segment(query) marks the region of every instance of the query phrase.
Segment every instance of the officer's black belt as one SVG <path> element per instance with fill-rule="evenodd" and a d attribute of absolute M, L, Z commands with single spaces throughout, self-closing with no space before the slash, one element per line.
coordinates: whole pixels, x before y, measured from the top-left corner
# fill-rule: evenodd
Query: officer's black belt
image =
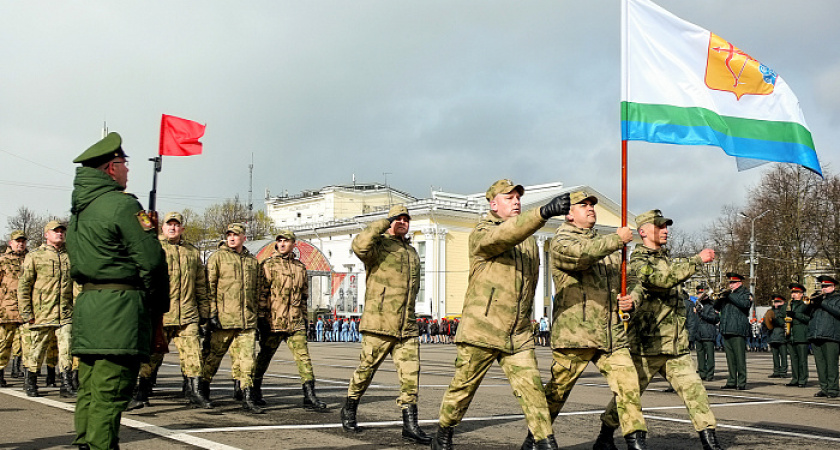
<path fill-rule="evenodd" d="M 128 284 L 118 283 L 85 283 L 83 286 L 83 291 L 102 290 L 140 290 L 140 288 L 136 286 Z"/>

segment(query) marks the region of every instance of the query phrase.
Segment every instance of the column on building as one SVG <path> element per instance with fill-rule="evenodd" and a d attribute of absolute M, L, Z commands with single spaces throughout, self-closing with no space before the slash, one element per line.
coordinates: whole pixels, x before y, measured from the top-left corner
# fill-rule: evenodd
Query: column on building
<path fill-rule="evenodd" d="M 425 287 L 424 294 L 425 298 L 423 299 L 424 303 L 428 301 L 428 311 L 422 311 L 432 316 L 436 308 L 437 292 L 436 288 L 437 284 L 436 267 L 434 255 L 435 249 L 435 237 L 434 228 L 425 226 L 422 230 L 425 241 L 425 249 L 424 254 L 425 264 L 424 269 Z"/>
<path fill-rule="evenodd" d="M 437 269 L 436 273 L 438 282 L 437 286 L 438 290 L 439 317 L 444 317 L 446 314 L 446 238 L 447 230 L 444 228 L 438 228 L 436 231 L 436 237 L 438 242 L 437 263 L 436 265 Z"/>

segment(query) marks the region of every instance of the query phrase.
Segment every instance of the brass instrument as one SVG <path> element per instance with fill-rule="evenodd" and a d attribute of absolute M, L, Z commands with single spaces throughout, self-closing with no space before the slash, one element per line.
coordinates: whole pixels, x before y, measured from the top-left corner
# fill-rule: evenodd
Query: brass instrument
<path fill-rule="evenodd" d="M 788 317 L 785 317 L 785 334 L 788 338 L 791 334 L 792 322 L 792 318 Z M 792 303 L 793 299 L 791 299 L 788 303 L 787 311 L 789 312 L 792 311 Z"/>
<path fill-rule="evenodd" d="M 775 319 L 775 311 L 771 308 L 772 309 L 768 309 L 764 316 L 764 326 L 769 330 L 773 330 L 774 326 L 773 322 Z"/>

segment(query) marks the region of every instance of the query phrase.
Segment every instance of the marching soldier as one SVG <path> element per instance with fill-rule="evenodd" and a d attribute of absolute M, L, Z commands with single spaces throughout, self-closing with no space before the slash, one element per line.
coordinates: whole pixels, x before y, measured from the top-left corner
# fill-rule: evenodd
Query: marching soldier
<path fill-rule="evenodd" d="M 67 232 L 66 245 L 70 261 L 70 276 L 83 287 L 74 304 L 71 353 L 79 358 L 79 386 L 75 414 L 76 438 L 72 444 L 82 448 L 109 449 L 118 447 L 120 418 L 128 403 L 138 375 L 140 363 L 149 359 L 153 329 L 150 315 L 167 311 L 168 276 L 165 255 L 155 237 L 154 225 L 135 197 L 124 192 L 128 179 L 127 157 L 122 148 L 120 135 L 112 132 L 76 158 L 73 162 L 83 164 L 76 171 L 72 196 L 71 217 Z"/>
<path fill-rule="evenodd" d="M 806 312 L 807 306 L 803 300 L 806 289 L 802 284 L 792 283 L 788 286 L 791 290 L 791 298 L 788 308 L 785 312 L 786 332 L 789 338 L 792 380 L 786 386 L 806 387 L 809 378 L 808 357 L 809 352 L 808 333 L 810 317 Z"/>
<path fill-rule="evenodd" d="M 752 305 L 752 296 L 748 288 L 743 285 L 744 276 L 734 273 L 727 273 L 726 276 L 729 282 L 729 289 L 723 291 L 715 303 L 715 309 L 720 312 L 720 331 L 723 336 L 728 372 L 727 382 L 721 389 L 732 389 L 745 390 L 747 377 L 746 360 L 746 339 L 750 334 L 749 312 Z"/>
<path fill-rule="evenodd" d="M 360 432 L 356 417 L 359 400 L 369 386 L 376 371 L 386 356 L 391 353 L 400 381 L 400 394 L 396 403 L 401 407 L 403 420 L 402 438 L 421 444 L 428 444 L 432 440 L 418 425 L 417 399 L 419 392 L 419 332 L 416 321 L 415 308 L 420 279 L 420 261 L 416 251 L 409 243 L 408 234 L 411 218 L 405 206 L 396 205 L 389 210 L 387 219 L 373 221 L 353 240 L 352 247 L 354 252 L 365 265 L 366 277 L 365 307 L 359 329 L 363 335 L 360 362 L 351 379 L 345 404 L 341 411 L 342 425 L 345 431 Z M 337 320 L 333 326 L 337 330 L 341 325 Z"/>
<path fill-rule="evenodd" d="M 773 359 L 773 373 L 767 378 L 787 378 L 788 360 L 788 338 L 785 333 L 786 303 L 783 296 L 776 294 L 772 294 L 772 307 L 765 316 L 765 325 L 770 331 L 768 342 L 771 348 Z"/>
<path fill-rule="evenodd" d="M 22 320 L 27 324 L 30 346 L 26 358 L 26 367 L 30 375 L 26 381 L 25 389 L 28 396 L 38 396 L 37 380 L 35 376 L 51 342 L 57 341 L 59 368 L 62 380 L 60 390 L 60 397 L 73 397 L 77 394 L 72 383 L 72 360 L 70 352 L 73 306 L 73 283 L 70 277 L 70 263 L 65 248 L 65 240 L 66 226 L 55 219 L 45 225 L 45 242 L 36 250 L 28 254 L 25 258 L 18 288 L 18 301 Z"/>
<path fill-rule="evenodd" d="M 283 230 L 277 233 L 273 254 L 261 264 L 264 281 L 260 297 L 258 325 L 259 331 L 260 351 L 257 357 L 254 376 L 254 385 L 255 403 L 264 404 L 261 389 L 263 378 L 279 345 L 285 340 L 295 359 L 301 379 L 303 390 L 303 405 L 305 409 L 325 410 L 328 405 L 318 399 L 315 393 L 315 378 L 307 343 L 307 303 L 309 292 L 306 268 L 304 264 L 296 258 L 294 252 L 296 237 L 291 230 Z"/>
<path fill-rule="evenodd" d="M 706 381 L 712 381 L 714 378 L 715 364 L 715 340 L 718 332 L 717 326 L 720 321 L 719 313 L 714 309 L 711 297 L 707 294 L 704 285 L 697 288 L 698 297 L 695 306 L 698 317 L 698 336 L 697 346 L 698 374 L 700 378 Z"/>
<path fill-rule="evenodd" d="M 209 319 L 213 329 L 211 336 L 210 350 L 203 367 L 202 393 L 205 399 L 209 399 L 209 386 L 232 342 L 236 342 L 236 351 L 231 351 L 232 365 L 238 367 L 236 375 L 242 390 L 244 408 L 258 414 L 265 412 L 260 406 L 254 403 L 252 377 L 255 358 L 256 332 L 259 290 L 261 286 L 261 273 L 257 259 L 244 247 L 246 237 L 244 224 L 234 223 L 227 226 L 225 244 L 209 257 L 207 266 L 210 307 Z"/>
<path fill-rule="evenodd" d="M 496 181 L 485 193 L 491 210 L 476 226 L 469 237 L 470 272 L 461 321 L 455 340 L 457 347 L 456 372 L 441 402 L 438 430 L 432 444 L 432 449 L 451 449 L 454 427 L 461 422 L 483 378 L 494 361 L 498 361 L 504 371 L 522 407 L 528 426 L 538 449 L 556 449 L 557 445 L 552 431 L 548 408 L 535 355 L 531 319 L 536 286 L 539 275 L 540 256 L 533 234 L 545 225 L 551 217 L 568 215 L 570 206 L 569 194 L 556 197 L 544 206 L 521 213 L 520 197 L 524 194 L 524 188 L 504 179 Z"/>
<path fill-rule="evenodd" d="M 4 371 L 12 357 L 11 377 L 15 377 L 22 367 L 22 356 L 16 356 L 15 353 L 20 351 L 22 326 L 23 322 L 20 316 L 17 297 L 18 289 L 18 282 L 22 264 L 27 252 L 26 246 L 27 238 L 24 232 L 20 230 L 13 230 L 11 234 L 5 254 L 0 255 L 0 387 L 6 387 L 7 383 L 4 377 Z"/>
<path fill-rule="evenodd" d="M 811 317 L 808 336 L 812 346 L 821 390 L 813 396 L 835 398 L 840 394 L 840 380 L 838 380 L 838 369 L 840 365 L 840 292 L 835 291 L 838 282 L 833 276 L 823 275 L 818 277 L 817 281 L 821 283 L 821 294 L 812 297 L 806 310 Z"/>
<path fill-rule="evenodd" d="M 597 197 L 584 191 L 576 191 L 570 195 L 571 207 L 565 222 L 558 229 L 550 244 L 552 273 L 556 289 L 551 342 L 553 351 L 552 378 L 545 387 L 546 397 L 552 423 L 562 409 L 574 385 L 590 362 L 596 365 L 605 377 L 620 407 L 625 412 L 621 416 L 621 427 L 629 449 L 644 449 L 647 429 L 641 410 L 638 376 L 630 354 L 625 329 L 619 313 L 630 313 L 641 298 L 639 292 L 624 296 L 620 295 L 621 248 L 632 239 L 632 230 L 625 226 L 612 234 L 600 236 L 595 229 Z M 613 447 L 613 428 L 603 427 L 595 445 L 596 449 Z M 522 448 L 534 448 L 533 437 L 530 433 Z"/>
<path fill-rule="evenodd" d="M 641 391 L 645 391 L 654 375 L 660 374 L 667 380 L 683 401 L 688 411 L 690 419 L 701 440 L 704 450 L 717 450 L 721 448 L 716 436 L 716 420 L 710 408 L 706 391 L 697 373 L 688 348 L 688 336 L 685 324 L 685 310 L 683 299 L 688 295 L 681 285 L 705 263 L 711 262 L 715 256 L 713 249 L 705 249 L 695 256 L 685 259 L 672 259 L 666 247 L 669 230 L 673 220 L 663 217 L 659 210 L 651 210 L 636 217 L 636 224 L 643 243 L 634 249 L 628 264 L 634 289 L 643 288 L 645 294 L 640 304 L 631 316 L 628 337 Z M 618 425 L 619 413 L 615 397 L 601 416 L 605 426 L 614 428 Z"/>

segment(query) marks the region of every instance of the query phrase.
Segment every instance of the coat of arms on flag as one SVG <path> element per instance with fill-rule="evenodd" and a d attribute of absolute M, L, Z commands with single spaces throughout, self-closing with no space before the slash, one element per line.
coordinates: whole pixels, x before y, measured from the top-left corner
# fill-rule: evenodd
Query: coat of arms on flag
<path fill-rule="evenodd" d="M 705 79 L 706 84 L 710 89 L 733 92 L 738 100 L 744 95 L 748 94 L 755 95 L 768 95 L 773 93 L 776 80 L 776 73 L 752 57 L 714 33 L 710 33 L 708 54 Z"/>

